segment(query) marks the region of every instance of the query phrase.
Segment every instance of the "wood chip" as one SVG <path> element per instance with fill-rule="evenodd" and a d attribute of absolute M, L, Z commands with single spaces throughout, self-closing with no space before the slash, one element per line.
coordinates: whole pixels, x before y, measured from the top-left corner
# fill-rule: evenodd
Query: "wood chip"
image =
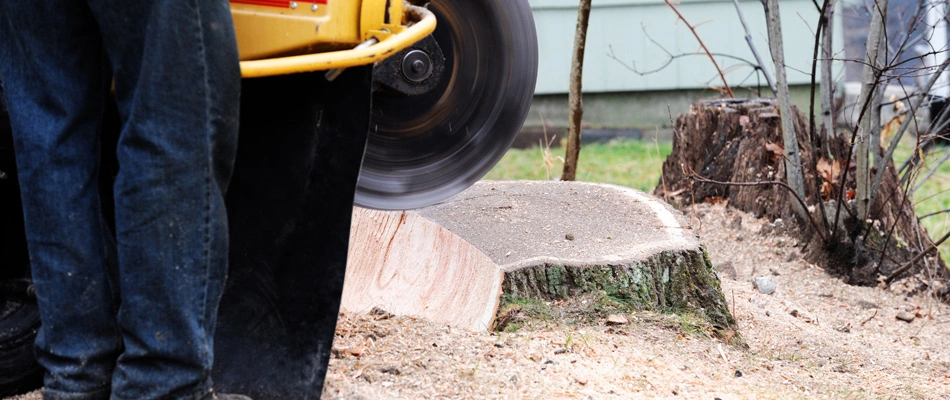
<path fill-rule="evenodd" d="M 607 325 L 625 325 L 630 324 L 628 320 L 624 315 L 620 314 L 610 314 L 606 319 Z"/>
<path fill-rule="evenodd" d="M 905 311 L 900 311 L 902 312 L 897 313 L 896 318 L 899 320 L 909 323 L 913 321 L 915 319 L 915 315 L 911 313 L 909 313 Z"/>

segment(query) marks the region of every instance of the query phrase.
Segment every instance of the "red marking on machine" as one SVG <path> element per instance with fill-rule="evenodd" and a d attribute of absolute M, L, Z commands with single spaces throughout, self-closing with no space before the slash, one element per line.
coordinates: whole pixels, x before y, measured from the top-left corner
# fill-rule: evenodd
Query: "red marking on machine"
<path fill-rule="evenodd" d="M 231 3 L 238 3 L 255 5 L 275 7 L 286 8 L 290 8 L 291 0 L 230 0 Z M 327 4 L 327 0 L 316 0 L 310 3 L 323 4 Z"/>

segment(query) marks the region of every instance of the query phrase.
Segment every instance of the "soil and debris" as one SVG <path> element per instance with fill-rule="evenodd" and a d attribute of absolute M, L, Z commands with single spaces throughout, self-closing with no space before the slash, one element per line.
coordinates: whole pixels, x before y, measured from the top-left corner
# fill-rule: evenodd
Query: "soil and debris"
<path fill-rule="evenodd" d="M 472 332 L 390 314 L 381 309 L 369 314 L 342 314 L 323 398 L 327 399 L 529 399 L 538 398 L 619 399 L 642 398 L 726 399 L 903 398 L 950 399 L 950 351 L 945 350 L 950 334 L 950 306 L 927 296 L 911 278 L 889 288 L 849 286 L 803 258 L 797 242 L 783 227 L 721 205 L 697 204 L 685 210 L 719 271 L 729 306 L 738 321 L 740 340 L 716 339 L 703 324 L 684 316 L 640 312 L 606 316 L 595 323 L 567 323 L 555 317 L 523 321 L 519 329 L 507 332 Z M 754 277 L 767 277 L 776 283 L 773 294 L 762 294 L 754 282 Z M 40 399 L 38 391 L 18 399 Z"/>
<path fill-rule="evenodd" d="M 795 240 L 782 227 L 720 205 L 697 204 L 686 210 L 719 271 L 729 305 L 738 321 L 742 344 L 728 344 L 726 339 L 715 339 L 702 326 L 679 316 L 648 313 L 612 315 L 595 324 L 569 324 L 549 319 L 534 321 L 513 332 L 474 333 L 404 317 L 380 319 L 371 315 L 343 315 L 337 331 L 337 340 L 324 397 L 332 399 L 373 399 L 688 398 L 724 399 L 855 398 L 909 398 L 950 399 L 950 354 L 945 347 L 950 335 L 950 307 L 906 285 L 888 289 L 851 286 L 804 259 Z M 754 277 L 767 277 L 776 283 L 773 294 L 765 295 L 754 285 Z"/>

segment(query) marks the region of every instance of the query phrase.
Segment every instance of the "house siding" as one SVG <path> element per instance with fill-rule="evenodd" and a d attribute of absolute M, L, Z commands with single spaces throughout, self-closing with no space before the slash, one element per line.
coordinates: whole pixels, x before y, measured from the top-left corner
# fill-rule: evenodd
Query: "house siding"
<path fill-rule="evenodd" d="M 698 89 L 721 85 L 717 72 L 705 55 L 690 55 L 678 58 L 654 73 L 642 76 L 630 70 L 628 65 L 644 71 L 660 68 L 669 58 L 663 49 L 675 54 L 688 54 L 702 51 L 688 28 L 662 0 L 594 0 L 587 40 L 583 84 L 585 93 L 596 93 Z M 578 0 L 529 0 L 534 14 L 539 40 L 540 62 L 536 94 L 567 94 L 578 5 Z M 698 33 L 711 52 L 738 57 L 753 62 L 754 58 L 744 38 L 745 34 L 732 0 L 679 0 L 677 7 L 691 24 L 698 25 Z M 782 0 L 781 6 L 789 84 L 804 84 L 809 82 L 814 39 L 812 31 L 817 20 L 817 12 L 811 0 Z M 742 0 L 740 5 L 756 46 L 766 64 L 771 64 L 767 43 L 767 32 L 762 4 L 759 0 Z M 716 59 L 732 86 L 750 86 L 765 85 L 764 80 L 757 78 L 752 67 L 744 62 L 717 55 Z"/>

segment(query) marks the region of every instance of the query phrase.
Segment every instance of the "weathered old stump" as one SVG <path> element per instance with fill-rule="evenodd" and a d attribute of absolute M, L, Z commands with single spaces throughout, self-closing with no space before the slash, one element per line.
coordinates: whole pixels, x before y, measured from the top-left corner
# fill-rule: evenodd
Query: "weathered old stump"
<path fill-rule="evenodd" d="M 674 203 L 685 204 L 708 201 L 727 201 L 730 206 L 764 218 L 793 220 L 791 195 L 784 186 L 763 183 L 769 181 L 786 181 L 781 121 L 777 101 L 773 99 L 711 100 L 694 104 L 689 112 L 677 118 L 672 152 L 663 165 L 662 179 L 653 193 Z M 893 161 L 887 165 L 880 189 L 871 207 L 869 224 L 855 218 L 853 196 L 855 169 L 850 150 L 850 137 L 843 133 L 809 140 L 807 120 L 803 114 L 793 107 L 795 125 L 802 158 L 807 204 L 811 206 L 812 221 L 799 221 L 802 235 L 819 243 L 811 249 L 812 257 L 834 272 L 847 276 L 852 284 L 875 285 L 880 277 L 888 276 L 933 242 L 916 219 L 912 203 L 906 200 Z M 834 225 L 837 218 L 840 231 L 824 240 L 814 232 Z M 921 271 L 925 264 L 921 263 L 907 272 L 911 275 Z M 723 183 L 762 183 L 757 185 L 733 186 Z M 842 197 L 844 201 L 839 213 L 837 204 Z"/>
<path fill-rule="evenodd" d="M 713 327 L 734 329 L 734 318 L 729 314 L 716 271 L 682 214 L 660 200 L 636 190 L 609 185 L 569 182 L 482 182 L 444 203 L 409 212 L 389 212 L 355 209 L 342 308 L 360 313 L 379 307 L 391 313 L 415 316 L 477 330 L 493 328 L 500 304 L 509 299 L 563 300 L 591 294 L 608 296 L 640 309 L 663 311 L 686 311 L 705 317 Z"/>

